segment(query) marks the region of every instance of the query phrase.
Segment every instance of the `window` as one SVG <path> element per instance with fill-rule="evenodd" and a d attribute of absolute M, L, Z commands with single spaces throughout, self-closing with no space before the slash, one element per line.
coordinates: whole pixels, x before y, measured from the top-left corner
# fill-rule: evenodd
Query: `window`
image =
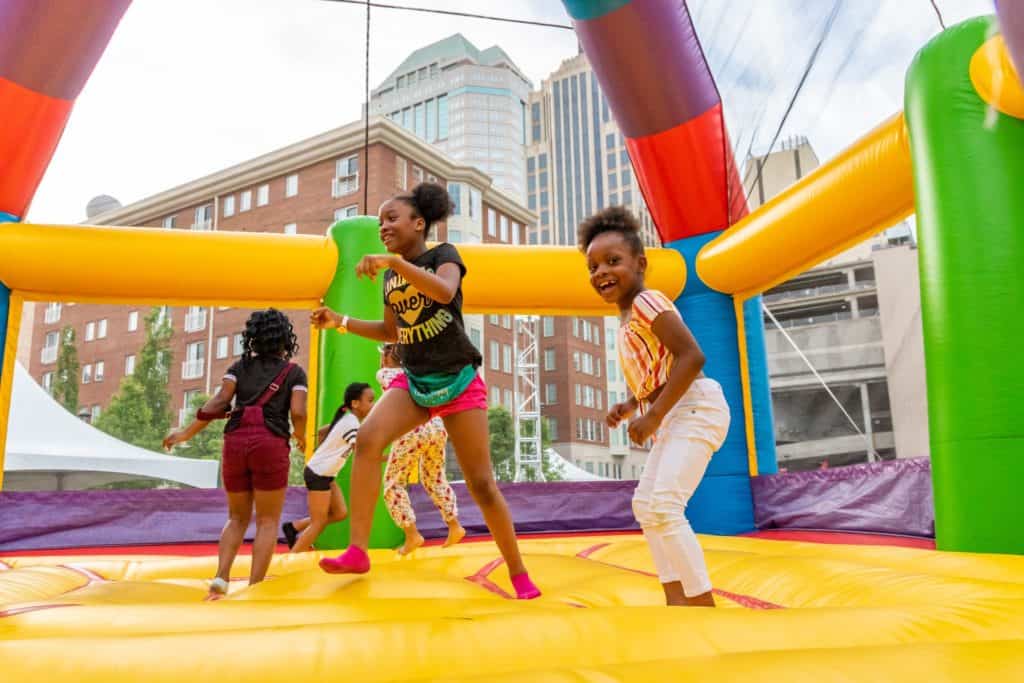
<path fill-rule="evenodd" d="M 500 351 L 498 342 L 493 340 L 489 342 L 489 369 L 496 370 L 500 369 Z"/>
<path fill-rule="evenodd" d="M 186 358 L 182 364 L 182 379 L 194 379 L 202 377 L 204 373 L 205 349 L 205 342 L 195 342 L 186 345 Z"/>
<path fill-rule="evenodd" d="M 82 367 L 82 384 L 89 384 L 92 380 L 92 364 L 87 364 Z"/>
<path fill-rule="evenodd" d="M 228 357 L 228 343 L 229 341 L 228 336 L 219 336 L 216 341 L 216 359 L 223 359 Z"/>
<path fill-rule="evenodd" d="M 481 192 L 477 189 L 473 187 L 470 187 L 470 197 L 469 216 L 472 218 L 482 218 L 482 199 Z"/>
<path fill-rule="evenodd" d="M 629 187 L 631 185 L 632 179 L 631 171 L 628 167 L 621 170 L 621 182 L 624 189 Z"/>
<path fill-rule="evenodd" d="M 58 302 L 51 302 L 46 305 L 44 317 L 44 322 L 48 324 L 56 323 L 60 320 L 61 312 L 61 304 Z"/>
<path fill-rule="evenodd" d="M 543 317 L 542 329 L 542 333 L 543 337 L 550 337 L 554 335 L 554 318 L 549 316 Z"/>
<path fill-rule="evenodd" d="M 435 142 L 437 139 L 437 101 L 433 99 L 425 102 L 426 110 L 426 138 L 428 142 Z"/>
<path fill-rule="evenodd" d="M 489 314 L 488 319 L 489 323 L 496 326 L 500 325 L 500 316 L 496 314 Z"/>
<path fill-rule="evenodd" d="M 424 103 L 419 103 L 414 106 L 414 133 L 417 137 L 424 138 L 426 137 L 426 115 Z"/>
<path fill-rule="evenodd" d="M 620 151 L 620 164 L 623 166 L 630 166 L 630 159 L 627 150 L 624 149 Z"/>
<path fill-rule="evenodd" d="M 610 206 L 614 206 L 619 204 L 618 197 L 618 192 L 614 192 L 610 194 Z"/>
<path fill-rule="evenodd" d="M 581 321 L 582 333 L 583 340 L 588 342 L 592 341 L 592 334 L 591 332 L 592 328 L 591 324 L 586 321 Z"/>
<path fill-rule="evenodd" d="M 512 347 L 509 345 L 502 345 L 502 368 L 503 372 L 510 374 L 512 373 Z"/>
<path fill-rule="evenodd" d="M 502 316 L 502 326 L 506 329 L 512 329 L 512 316 L 507 314 Z"/>
<path fill-rule="evenodd" d="M 448 185 L 448 192 L 453 205 L 453 215 L 462 215 L 461 198 L 461 185 L 458 183 L 450 182 Z"/>
<path fill-rule="evenodd" d="M 243 343 L 243 336 L 240 332 L 233 335 L 233 345 L 232 352 L 233 356 L 241 356 L 244 350 Z"/>
<path fill-rule="evenodd" d="M 496 213 L 494 209 L 489 207 L 487 211 L 487 229 L 488 235 L 492 236 L 496 236 L 496 225 L 497 227 Z"/>
<path fill-rule="evenodd" d="M 97 324 L 97 338 L 102 339 L 107 337 L 108 319 L 101 319 Z"/>
<path fill-rule="evenodd" d="M 213 208 L 213 204 L 211 203 L 197 207 L 194 212 L 194 221 L 191 227 L 192 230 L 201 231 L 205 231 L 212 230 Z"/>
<path fill-rule="evenodd" d="M 130 354 L 125 357 L 124 376 L 130 376 L 134 373 L 135 365 L 136 358 L 134 354 Z"/>
<path fill-rule="evenodd" d="M 128 318 L 128 331 L 133 332 L 138 330 L 139 316 L 138 311 L 130 311 Z"/>
<path fill-rule="evenodd" d="M 512 232 L 512 244 L 516 245 L 520 244 L 521 238 L 521 233 L 520 233 L 522 226 L 518 223 L 512 222 L 511 226 Z"/>
<path fill-rule="evenodd" d="M 402 110 L 401 123 L 402 127 L 407 130 L 411 130 L 412 124 L 412 117 L 410 108 L 406 108 Z"/>
<path fill-rule="evenodd" d="M 618 179 L 617 174 L 611 173 L 608 177 L 608 183 L 609 189 L 618 189 Z"/>
<path fill-rule="evenodd" d="M 44 345 L 41 351 L 41 362 L 46 364 L 55 362 L 58 354 L 59 334 L 57 331 L 51 331 L 46 334 L 44 341 Z"/>
<path fill-rule="evenodd" d="M 101 406 L 97 404 L 92 406 L 90 410 L 90 423 L 95 423 L 101 415 L 102 410 Z"/>
<path fill-rule="evenodd" d="M 555 349 L 546 349 L 544 352 L 544 371 L 554 371 L 556 368 L 556 353 Z"/>
<path fill-rule="evenodd" d="M 247 190 L 240 193 L 239 198 L 239 212 L 244 212 L 249 211 L 252 207 L 252 190 Z"/>
<path fill-rule="evenodd" d="M 582 405 L 582 386 L 578 383 L 574 385 L 575 399 L 575 405 Z"/>
<path fill-rule="evenodd" d="M 480 330 L 475 328 L 470 328 L 470 337 L 471 341 L 475 347 L 479 350 L 481 350 L 481 334 Z"/>
<path fill-rule="evenodd" d="M 94 382 L 102 382 L 104 378 L 105 372 L 105 364 L 102 360 L 95 363 L 94 370 Z"/>
<path fill-rule="evenodd" d="M 270 188 L 269 184 L 262 184 L 257 189 L 257 198 L 256 202 L 258 207 L 269 205 L 270 195 Z"/>
<path fill-rule="evenodd" d="M 557 403 L 557 384 L 551 383 L 545 385 L 544 399 L 546 404 L 553 404 Z"/>
<path fill-rule="evenodd" d="M 606 135 L 606 150 L 613 150 L 615 147 L 615 133 L 610 133 Z"/>
<path fill-rule="evenodd" d="M 358 155 L 353 155 L 336 161 L 336 167 L 335 176 L 333 184 L 333 196 L 337 198 L 354 193 L 359 190 L 359 160 Z"/>
<path fill-rule="evenodd" d="M 596 407 L 599 410 L 603 410 L 603 392 L 595 391 L 594 393 L 595 397 Z"/>
<path fill-rule="evenodd" d="M 299 178 L 298 174 L 291 174 L 285 177 L 285 197 L 295 197 L 298 193 Z"/>
<path fill-rule="evenodd" d="M 494 407 L 500 403 L 500 396 L 501 392 L 500 388 L 495 386 L 491 386 L 489 390 L 490 395 L 489 404 Z"/>
<path fill-rule="evenodd" d="M 199 306 L 189 306 L 186 312 L 184 323 L 184 329 L 186 333 L 199 331 L 205 329 L 206 325 L 206 308 Z"/>
<path fill-rule="evenodd" d="M 414 184 L 418 184 L 424 182 L 424 172 L 422 168 L 414 165 L 413 168 L 413 176 Z"/>
<path fill-rule="evenodd" d="M 573 318 L 573 333 L 572 331 L 573 336 L 578 338 L 580 334 L 579 327 L 581 321 L 577 318 Z"/>
<path fill-rule="evenodd" d="M 48 393 L 52 393 L 53 372 L 48 372 L 43 374 L 42 379 L 42 388 Z"/>
<path fill-rule="evenodd" d="M 297 234 L 297 223 L 289 223 L 284 225 L 283 233 L 287 235 L 293 235 Z"/>
<path fill-rule="evenodd" d="M 631 196 L 631 190 L 625 189 L 622 193 L 622 203 L 625 207 L 631 205 L 632 201 Z"/>
<path fill-rule="evenodd" d="M 508 242 L 509 238 L 508 231 L 509 225 L 509 221 L 507 216 L 502 215 L 500 218 L 500 233 L 499 237 L 502 242 Z"/>
<path fill-rule="evenodd" d="M 408 173 L 408 163 L 403 157 L 397 156 L 395 160 L 395 187 L 400 190 L 406 190 L 408 185 L 407 181 Z"/>
<path fill-rule="evenodd" d="M 513 399 L 513 395 L 511 390 L 507 389 L 503 390 L 504 397 L 503 404 L 510 412 L 514 412 Z"/>
<path fill-rule="evenodd" d="M 162 223 L 162 227 L 165 229 L 171 229 L 175 227 L 175 222 L 176 216 L 174 215 L 163 218 Z"/>
<path fill-rule="evenodd" d="M 457 229 L 448 229 L 448 239 L 447 241 L 454 244 L 462 241 L 462 231 Z"/>
<path fill-rule="evenodd" d="M 334 213 L 334 220 L 336 222 L 345 218 L 358 215 L 358 205 L 351 205 L 340 209 L 336 209 Z"/>
<path fill-rule="evenodd" d="M 187 423 L 190 419 L 191 407 L 194 400 L 201 394 L 199 389 L 183 391 L 183 407 L 179 415 L 179 426 Z"/>
<path fill-rule="evenodd" d="M 449 112 L 447 95 L 443 95 L 437 98 L 437 115 L 438 119 L 437 128 L 437 139 L 446 139 L 449 135 Z"/>
<path fill-rule="evenodd" d="M 405 77 L 404 75 L 402 76 L 398 76 L 396 79 L 396 89 L 401 89 L 406 86 L 405 85 Z"/>
<path fill-rule="evenodd" d="M 236 211 L 236 201 L 234 195 L 229 195 L 224 198 L 223 207 L 223 217 L 229 217 L 234 215 Z"/>
<path fill-rule="evenodd" d="M 95 322 L 87 322 L 85 330 L 85 342 L 93 341 L 95 338 L 96 326 Z"/>

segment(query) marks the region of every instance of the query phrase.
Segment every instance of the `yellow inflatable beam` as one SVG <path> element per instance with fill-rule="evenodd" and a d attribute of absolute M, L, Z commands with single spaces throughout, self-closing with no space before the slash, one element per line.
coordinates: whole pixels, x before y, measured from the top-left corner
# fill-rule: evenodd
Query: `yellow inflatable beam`
<path fill-rule="evenodd" d="M 1007 50 L 1004 38 L 1001 34 L 993 37 L 984 43 L 972 57 L 969 68 L 970 77 L 973 85 L 981 98 L 1001 113 L 1020 119 L 1024 119 L 1024 83 L 1017 73 Z"/>
<path fill-rule="evenodd" d="M 0 280 L 27 300 L 108 303 L 124 302 L 193 305 L 278 306 L 288 308 L 315 308 L 332 280 L 337 266 L 337 247 L 326 237 L 230 232 L 198 232 L 140 228 L 18 224 L 9 223 L 0 228 Z M 550 315 L 613 315 L 617 313 L 590 289 L 584 257 L 575 248 L 464 244 L 458 246 L 469 272 L 464 287 L 466 313 L 542 313 Z M 650 249 L 647 284 L 675 298 L 685 285 L 685 264 L 674 250 Z"/>
<path fill-rule="evenodd" d="M 718 291 L 735 295 L 742 299 L 755 295 L 812 267 L 910 215 L 914 209 L 914 195 L 907 133 L 901 112 L 870 132 L 833 160 L 817 168 L 706 245 L 697 256 L 696 267 L 701 280 Z"/>

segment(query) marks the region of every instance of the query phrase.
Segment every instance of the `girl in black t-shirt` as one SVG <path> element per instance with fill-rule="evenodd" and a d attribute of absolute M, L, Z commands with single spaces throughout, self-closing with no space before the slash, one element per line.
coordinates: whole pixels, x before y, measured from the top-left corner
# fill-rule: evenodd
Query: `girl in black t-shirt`
<path fill-rule="evenodd" d="M 449 194 L 439 185 L 424 182 L 407 194 L 397 195 L 380 206 L 380 237 L 389 254 L 364 256 L 355 269 L 357 276 L 374 278 L 384 271 L 384 319 L 380 321 L 355 320 L 323 307 L 313 312 L 312 323 L 322 329 L 336 329 L 383 342 L 397 342 L 403 372 L 377 402 L 358 432 L 350 498 L 351 545 L 340 557 L 321 559 L 321 568 L 332 573 L 363 573 L 369 570 L 368 543 L 375 503 L 380 490 L 382 453 L 389 444 L 433 417 L 442 418 L 469 488 L 505 560 L 518 598 L 529 599 L 541 595 L 528 576 L 520 555 L 509 510 L 493 476 L 489 448 L 486 386 L 476 371 L 483 359 L 464 331 L 461 282 L 467 271 L 455 247 L 446 242 L 429 249 L 426 242 L 432 225 L 446 219 L 453 209 Z"/>
<path fill-rule="evenodd" d="M 210 586 L 210 598 L 217 599 L 226 593 L 232 565 L 255 508 L 256 533 L 253 545 L 250 584 L 263 581 L 276 545 L 278 524 L 284 501 L 290 464 L 289 417 L 298 449 L 303 450 L 306 419 L 307 383 L 305 372 L 290 360 L 299 350 L 289 317 L 274 309 L 254 311 L 248 318 L 243 336 L 243 358 L 228 369 L 216 394 L 197 412 L 195 420 L 185 428 L 172 432 L 163 441 L 165 449 L 187 441 L 209 425 L 210 421 L 227 417 L 222 458 L 222 477 L 228 500 L 229 518 L 221 534 L 217 575 Z"/>

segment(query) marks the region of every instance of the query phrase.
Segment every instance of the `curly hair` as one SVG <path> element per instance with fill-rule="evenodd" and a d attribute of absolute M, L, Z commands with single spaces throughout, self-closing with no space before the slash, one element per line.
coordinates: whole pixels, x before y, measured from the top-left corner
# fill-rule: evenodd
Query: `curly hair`
<path fill-rule="evenodd" d="M 580 250 L 585 252 L 598 235 L 608 232 L 618 232 L 630 246 L 634 254 L 639 256 L 644 254 L 644 247 L 640 236 L 641 228 L 639 221 L 626 209 L 620 206 L 613 206 L 602 210 L 586 218 L 580 225 L 578 229 L 578 241 Z"/>
<path fill-rule="evenodd" d="M 412 207 L 415 216 L 423 218 L 426 224 L 425 237 L 429 237 L 431 227 L 436 223 L 444 220 L 453 213 L 455 207 L 447 190 L 436 183 L 425 182 L 416 185 L 410 193 L 397 195 L 393 198 L 402 201 Z"/>
<path fill-rule="evenodd" d="M 243 359 L 249 360 L 258 355 L 274 355 L 284 353 L 285 358 L 290 359 L 298 353 L 299 349 L 296 336 L 291 322 L 285 314 L 273 308 L 255 311 L 247 319 L 243 335 Z"/>

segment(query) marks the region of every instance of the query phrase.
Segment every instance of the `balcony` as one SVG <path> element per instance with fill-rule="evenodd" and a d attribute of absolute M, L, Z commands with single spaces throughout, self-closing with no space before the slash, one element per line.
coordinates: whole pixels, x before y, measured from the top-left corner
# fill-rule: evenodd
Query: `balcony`
<path fill-rule="evenodd" d="M 197 379 L 204 376 L 205 363 L 205 359 L 197 359 L 193 360 L 187 360 L 182 362 L 182 379 Z"/>
<path fill-rule="evenodd" d="M 334 179 L 332 186 L 332 194 L 334 198 L 340 198 L 357 192 L 359 188 L 359 178 L 358 174 L 348 176 Z"/>
<path fill-rule="evenodd" d="M 191 230 L 196 231 L 212 231 L 212 217 L 207 219 L 194 222 L 191 226 Z"/>
<path fill-rule="evenodd" d="M 56 362 L 58 354 L 58 346 L 52 347 L 44 347 L 41 351 L 41 363 L 46 364 L 51 364 Z"/>
<path fill-rule="evenodd" d="M 200 331 L 206 328 L 206 323 L 207 313 L 205 308 L 201 308 L 197 310 L 193 310 L 186 314 L 184 321 L 184 329 L 186 333 Z"/>
<path fill-rule="evenodd" d="M 783 301 L 831 295 L 845 293 L 855 293 L 876 288 L 876 282 L 873 280 L 857 282 L 854 286 L 847 284 L 828 285 L 763 294 L 763 301 L 767 304 L 777 303 Z"/>

